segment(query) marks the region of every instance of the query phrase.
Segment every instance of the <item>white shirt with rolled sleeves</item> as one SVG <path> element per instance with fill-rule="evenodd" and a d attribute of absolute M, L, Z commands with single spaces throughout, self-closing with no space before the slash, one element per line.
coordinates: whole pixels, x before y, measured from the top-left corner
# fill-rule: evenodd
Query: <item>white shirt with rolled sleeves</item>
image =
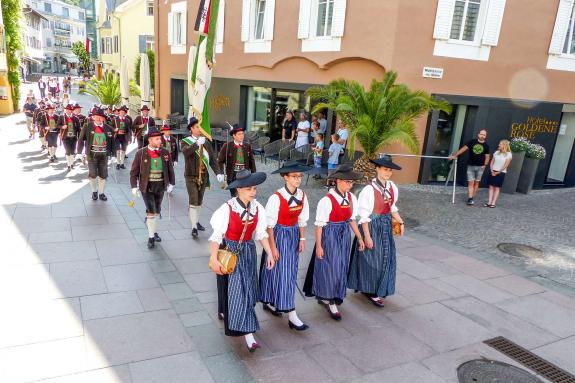
<path fill-rule="evenodd" d="M 280 199 L 274 192 L 269 198 L 265 208 L 267 216 L 267 224 L 268 228 L 272 228 L 276 226 L 278 219 L 280 204 Z M 307 226 L 307 222 L 309 219 L 309 201 L 306 194 L 303 204 L 303 208 L 301 212 L 298 217 L 298 226 L 303 227 Z M 288 193 L 284 187 L 278 190 L 278 191 L 286 201 L 289 201 L 292 195 Z M 301 201 L 305 193 L 300 189 L 298 189 L 295 194 L 295 198 Z M 295 201 L 291 206 L 295 206 Z"/>
<path fill-rule="evenodd" d="M 332 209 L 332 204 L 330 199 L 328 196 L 324 196 L 318 203 L 316 211 L 316 217 L 315 226 L 326 226 L 329 221 L 329 217 Z M 358 201 L 353 193 L 349 193 L 351 196 L 352 209 L 352 214 L 351 219 L 355 219 L 359 214 L 358 205 Z M 341 204 L 342 198 L 333 188 L 328 193 L 333 195 L 338 203 Z"/>
<path fill-rule="evenodd" d="M 213 228 L 213 232 L 208 241 L 221 244 L 228 229 L 230 210 L 230 205 L 232 211 L 236 212 L 241 215 L 245 210 L 238 202 L 236 198 L 233 198 L 224 203 L 215 211 L 210 220 L 210 224 Z M 255 215 L 257 210 L 258 220 L 252 239 L 257 241 L 268 238 L 266 216 L 266 212 L 263 206 L 254 199 L 250 204 L 250 215 Z M 247 219 L 247 214 L 243 220 Z"/>
<path fill-rule="evenodd" d="M 375 200 L 374 192 L 380 192 L 376 190 L 375 191 L 373 186 L 370 184 L 363 188 L 359 195 L 358 200 L 359 219 L 358 224 L 368 223 L 372 220 L 370 217 L 372 213 L 374 208 Z M 391 181 L 387 181 L 389 185 L 393 191 L 393 203 L 391 207 L 391 213 L 399 212 L 397 207 L 396 203 L 398 199 L 399 193 L 397 186 Z"/>

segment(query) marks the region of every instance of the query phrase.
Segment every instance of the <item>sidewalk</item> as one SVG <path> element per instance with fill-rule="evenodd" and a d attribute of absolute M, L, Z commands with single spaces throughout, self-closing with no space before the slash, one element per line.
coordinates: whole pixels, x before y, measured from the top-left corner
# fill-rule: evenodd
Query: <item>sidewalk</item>
<path fill-rule="evenodd" d="M 140 198 L 133 209 L 129 207 L 128 169 L 117 173 L 117 184 L 110 172 L 106 202 L 92 202 L 83 166 L 67 175 L 63 161 L 51 166 L 40 152 L 38 141 L 28 142 L 22 115 L 3 118 L 0 127 L 0 159 L 8 172 L 0 198 L 0 224 L 3 229 L 5 250 L 0 258 L 0 295 L 4 303 L 0 331 L 0 382 L 172 382 L 350 382 L 457 382 L 456 369 L 462 362 L 483 357 L 519 365 L 481 342 L 502 335 L 575 375 L 575 363 L 575 301 L 518 275 L 512 266 L 497 267 L 466 255 L 468 251 L 413 232 L 398 241 L 397 294 L 389 298 L 383 311 L 351 291 L 341 308 L 343 321 L 333 322 L 314 300 L 297 297 L 298 312 L 311 329 L 301 334 L 288 329 L 287 318 L 275 318 L 258 308 L 261 330 L 255 335 L 263 348 L 252 354 L 246 350 L 243 340 L 225 337 L 216 313 L 216 277 L 208 270 L 207 231 L 196 241 L 191 239 L 182 166 L 177 169 L 177 184 L 169 218 L 167 199 L 159 229 L 163 241 L 151 252 L 145 246 L 144 206 Z M 216 187 L 207 192 L 201 222 L 207 226 L 211 214 L 230 194 Z M 270 181 L 258 191 L 262 203 L 280 183 L 278 176 L 270 176 Z M 311 254 L 310 242 L 299 264 L 302 280 Z M 310 200 L 314 206 L 324 190 L 310 188 Z M 313 238 L 313 226 L 308 226 L 306 237 Z"/>

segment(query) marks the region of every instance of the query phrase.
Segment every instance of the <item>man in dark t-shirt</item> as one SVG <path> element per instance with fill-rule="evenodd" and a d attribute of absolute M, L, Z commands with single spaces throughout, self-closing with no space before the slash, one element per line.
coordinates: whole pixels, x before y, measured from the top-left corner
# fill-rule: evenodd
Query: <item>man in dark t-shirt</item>
<path fill-rule="evenodd" d="M 474 205 L 474 198 L 477 192 L 483 174 L 486 167 L 490 160 L 490 150 L 489 146 L 486 142 L 487 130 L 484 129 L 478 132 L 477 138 L 469 141 L 460 149 L 449 158 L 452 160 L 467 151 L 469 151 L 469 155 L 467 165 L 468 195 L 467 205 Z"/>

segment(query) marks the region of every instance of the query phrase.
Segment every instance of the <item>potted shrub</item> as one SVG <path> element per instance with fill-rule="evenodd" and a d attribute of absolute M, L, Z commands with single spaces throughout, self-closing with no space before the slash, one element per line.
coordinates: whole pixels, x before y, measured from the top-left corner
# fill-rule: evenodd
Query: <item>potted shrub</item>
<path fill-rule="evenodd" d="M 526 152 L 530 143 L 529 140 L 524 137 L 510 139 L 510 147 L 512 154 L 512 160 L 508 167 L 504 182 L 502 188 L 502 192 L 512 194 L 516 192 L 518 183 Z"/>
<path fill-rule="evenodd" d="M 435 160 L 438 161 L 432 164 L 431 168 L 432 176 L 439 182 L 444 182 L 446 181 L 449 174 L 451 168 L 450 166 L 450 162 L 445 160 Z"/>
<path fill-rule="evenodd" d="M 546 154 L 545 148 L 538 144 L 530 143 L 526 151 L 525 157 L 520 175 L 518 184 L 517 191 L 521 193 L 528 194 L 532 189 L 535 177 L 539 164 L 540 160 L 545 158 Z"/>

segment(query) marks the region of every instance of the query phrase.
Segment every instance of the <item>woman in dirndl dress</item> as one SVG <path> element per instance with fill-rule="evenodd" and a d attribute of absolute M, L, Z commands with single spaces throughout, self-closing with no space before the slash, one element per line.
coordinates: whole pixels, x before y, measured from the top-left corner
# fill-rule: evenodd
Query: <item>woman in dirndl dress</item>
<path fill-rule="evenodd" d="M 271 271 L 264 268 L 265 252 L 262 261 L 260 280 L 261 301 L 265 310 L 270 311 L 274 316 L 279 316 L 283 313 L 288 313 L 288 324 L 291 329 L 303 331 L 309 328 L 306 324 L 301 321 L 295 310 L 295 294 L 296 290 L 299 255 L 304 251 L 305 237 L 305 227 L 309 218 L 309 202 L 307 196 L 299 187 L 302 181 L 303 173 L 312 168 L 295 162 L 287 162 L 283 167 L 273 172 L 272 174 L 280 174 L 285 182 L 285 186 L 275 192 L 268 200 L 266 207 L 269 242 L 276 265 Z"/>
<path fill-rule="evenodd" d="M 309 265 L 304 285 L 304 293 L 308 296 L 314 296 L 318 299 L 318 303 L 324 306 L 332 319 L 340 321 L 342 317 L 337 307 L 342 304 L 346 295 L 347 285 L 347 277 L 351 244 L 350 227 L 358 239 L 358 247 L 363 251 L 364 243 L 357 225 L 354 219 L 357 215 L 357 199 L 350 191 L 353 185 L 353 181 L 362 178 L 361 174 L 354 172 L 350 164 L 341 164 L 329 177 L 335 180 L 335 188 L 331 189 L 326 196 L 319 201 L 316 212 L 316 244 Z"/>
<path fill-rule="evenodd" d="M 378 307 L 384 307 L 384 298 L 395 293 L 396 265 L 396 252 L 392 226 L 392 218 L 398 221 L 401 226 L 400 236 L 404 234 L 404 224 L 396 206 L 398 198 L 398 188 L 390 179 L 394 170 L 401 170 L 400 166 L 394 163 L 390 155 L 384 155 L 383 157 L 370 161 L 376 165 L 377 177 L 361 191 L 358 198 L 360 230 L 365 241 L 365 250 L 355 248 L 352 252 L 348 283 L 349 288 L 363 293 L 371 303 Z"/>
<path fill-rule="evenodd" d="M 264 182 L 267 174 L 259 172 L 253 173 L 246 169 L 238 172 L 236 179 L 227 186 L 238 190 L 237 196 L 229 200 L 217 209 L 209 222 L 214 230 L 209 239 L 211 263 L 217 276 L 218 292 L 218 316 L 224 320 L 225 334 L 229 336 L 244 336 L 248 349 L 251 353 L 260 347 L 253 335 L 259 329 L 259 325 L 254 308 L 259 300 L 257 270 L 257 254 L 254 240 L 258 240 L 268 254 L 272 254 L 268 240 L 265 208 L 255 200 L 256 192 L 256 186 Z M 222 266 L 217 259 L 217 250 L 224 246 L 237 254 L 237 265 L 232 273 L 225 275 L 220 271 Z M 266 268 L 272 269 L 275 262 L 271 255 L 266 259 Z M 244 231 L 243 242 L 239 242 Z"/>

